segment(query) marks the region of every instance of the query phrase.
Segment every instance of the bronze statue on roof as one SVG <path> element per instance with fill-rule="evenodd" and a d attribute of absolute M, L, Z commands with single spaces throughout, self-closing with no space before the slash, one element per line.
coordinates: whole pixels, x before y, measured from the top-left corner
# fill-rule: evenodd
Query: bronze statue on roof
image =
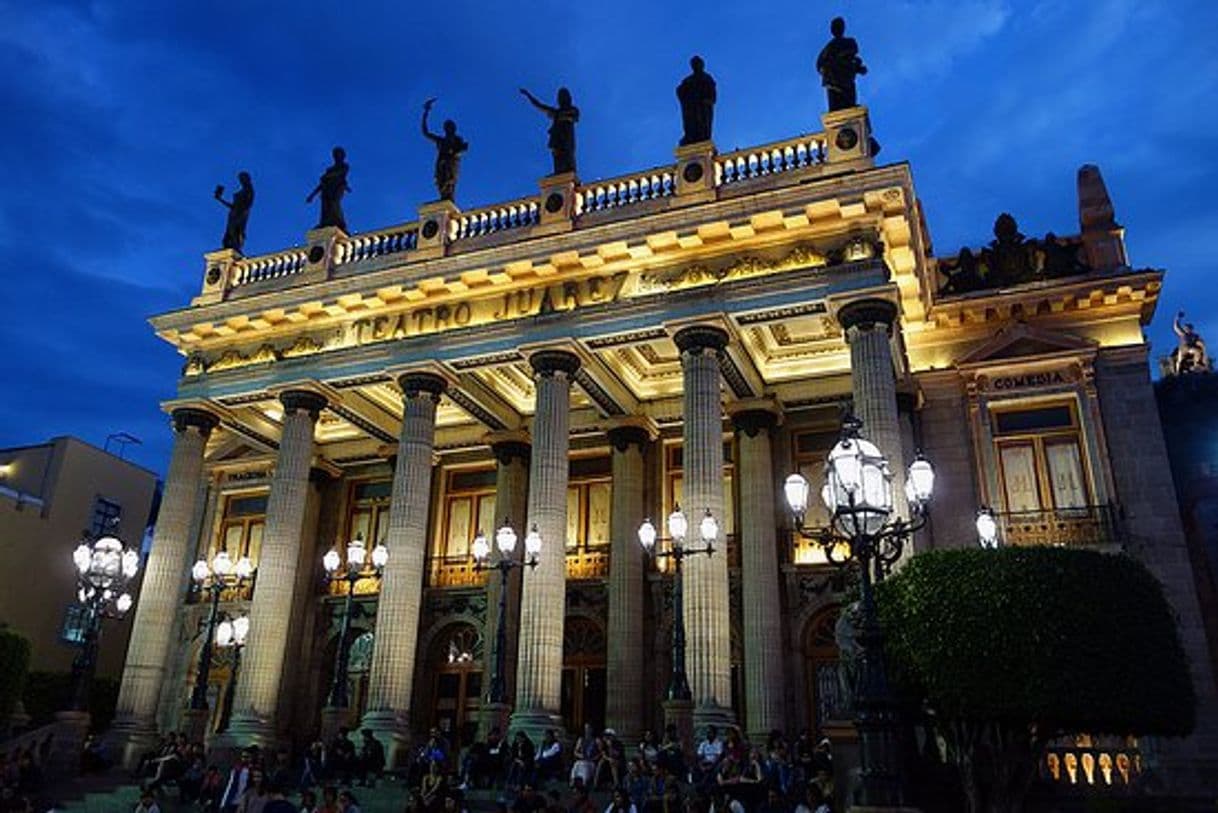
<path fill-rule="evenodd" d="M 548 132 L 548 146 L 552 154 L 554 175 L 576 172 L 576 154 L 575 125 L 579 119 L 579 109 L 574 106 L 571 93 L 566 87 L 558 89 L 555 107 L 545 104 L 523 87 L 519 92 L 526 97 L 533 106 L 544 113 L 552 121 Z"/>
<path fill-rule="evenodd" d="M 311 203 L 319 194 L 321 198 L 320 214 L 317 228 L 334 227 L 347 231 L 342 205 L 342 198 L 350 189 L 347 180 L 349 169 L 344 148 L 335 146 L 332 151 L 333 164 L 324 171 L 317 185 L 306 199 L 306 203 Z"/>
<path fill-rule="evenodd" d="M 254 191 L 250 174 L 243 171 L 238 174 L 239 188 L 233 195 L 231 201 L 226 201 L 223 196 L 225 189 L 223 185 L 217 185 L 214 191 L 214 198 L 228 209 L 225 231 L 222 240 L 222 248 L 242 252 L 246 236 L 246 228 L 254 200 Z"/>
<path fill-rule="evenodd" d="M 434 181 L 440 200 L 453 201 L 458 176 L 461 154 L 468 150 L 469 144 L 457 134 L 456 123 L 450 119 L 443 122 L 443 135 L 431 133 L 428 128 L 428 115 L 436 100 L 433 96 L 424 103 L 421 124 L 422 135 L 434 144 L 437 150 L 434 172 Z"/>
<path fill-rule="evenodd" d="M 700 56 L 694 55 L 690 61 L 692 71 L 690 75 L 683 79 L 676 89 L 676 94 L 681 106 L 683 129 L 683 136 L 679 143 L 684 146 L 712 139 L 713 114 L 717 96 L 715 80 L 705 70 L 705 63 Z"/>
<path fill-rule="evenodd" d="M 857 105 L 856 76 L 867 74 L 867 69 L 860 57 L 857 42 L 852 38 L 844 36 L 845 30 L 845 20 L 841 17 L 835 17 L 830 24 L 833 37 L 823 48 L 816 61 L 816 69 L 822 78 L 822 83 L 827 92 L 829 112 L 850 108 Z"/>
<path fill-rule="evenodd" d="M 1205 343 L 1191 322 L 1183 322 L 1184 311 L 1180 310 L 1173 321 L 1173 330 L 1178 338 L 1178 345 L 1170 355 L 1172 374 L 1179 375 L 1211 371 L 1211 364 Z"/>

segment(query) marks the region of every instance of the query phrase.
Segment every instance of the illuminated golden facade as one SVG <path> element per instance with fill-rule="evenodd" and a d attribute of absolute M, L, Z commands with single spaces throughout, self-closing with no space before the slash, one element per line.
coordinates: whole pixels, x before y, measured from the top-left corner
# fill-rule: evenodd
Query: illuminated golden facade
<path fill-rule="evenodd" d="M 1170 591 L 1203 700 L 1202 720 L 1211 720 L 1213 688 L 1150 386 L 1143 329 L 1154 312 L 1163 272 L 1131 269 L 1098 171 L 1080 170 L 1080 234 L 1027 241 L 1001 219 L 989 249 L 936 258 L 907 164 L 874 165 L 864 107 L 826 114 L 823 132 L 722 155 L 709 142 L 680 148 L 671 165 L 591 184 L 566 174 L 542 179 L 539 195 L 466 213 L 443 201 L 421 207 L 418 222 L 351 236 L 333 228 L 310 231 L 301 247 L 249 259 L 227 249 L 206 254 L 201 292 L 188 307 L 153 318 L 154 329 L 186 359 L 172 412 L 178 435 L 145 588 L 116 724 L 135 743 L 159 727 L 184 725 L 202 607 L 187 590 L 189 562 L 222 549 L 255 559 L 256 585 L 224 602 L 251 615 L 250 639 L 229 703 L 224 663 L 215 672 L 210 730 L 239 741 L 304 740 L 343 721 L 370 726 L 396 750 L 410 733 L 438 724 L 466 743 L 477 727 L 511 713 L 513 727 L 608 725 L 630 738 L 662 722 L 671 630 L 667 569 L 646 561 L 635 532 L 645 517 L 664 517 L 678 504 L 716 515 L 727 554 L 687 562 L 685 607 L 695 722 L 738 720 L 751 735 L 812 725 L 848 737 L 838 693 L 834 628 L 840 598 L 822 552 L 793 538 L 780 503 L 782 477 L 798 468 L 816 482 L 847 403 L 899 473 L 920 447 L 939 472 L 933 526 L 918 537 L 918 548 L 975 545 L 974 512 L 990 505 L 1009 543 L 1125 547 L 1131 538 Z M 543 540 L 539 565 L 509 582 L 507 708 L 486 708 L 499 587 L 472 559 L 471 541 L 507 521 L 521 534 L 536 525 Z M 357 581 L 348 711 L 325 710 L 343 587 L 327 588 L 320 558 L 356 535 L 389 546 L 387 570 Z M 1183 766 L 1214 750 L 1200 736 L 1178 748 Z M 1054 757 L 1058 770 L 1083 758 L 1068 749 Z"/>

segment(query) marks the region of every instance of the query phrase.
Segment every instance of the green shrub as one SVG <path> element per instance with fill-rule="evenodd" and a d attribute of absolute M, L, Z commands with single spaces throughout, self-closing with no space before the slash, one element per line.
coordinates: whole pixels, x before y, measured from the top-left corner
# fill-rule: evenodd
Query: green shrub
<path fill-rule="evenodd" d="M 25 637 L 10 629 L 0 626 L 0 728 L 2 728 L 14 710 L 24 688 L 30 656 L 30 643 Z"/>

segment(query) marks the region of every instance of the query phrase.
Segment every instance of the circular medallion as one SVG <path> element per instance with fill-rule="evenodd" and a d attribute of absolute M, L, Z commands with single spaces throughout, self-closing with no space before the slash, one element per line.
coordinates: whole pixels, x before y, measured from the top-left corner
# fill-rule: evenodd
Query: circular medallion
<path fill-rule="evenodd" d="M 839 150 L 847 151 L 852 149 L 859 143 L 859 137 L 856 131 L 850 127 L 843 127 L 838 133 L 835 140 L 835 143 Z"/>
<path fill-rule="evenodd" d="M 311 247 L 308 254 L 308 261 L 313 264 L 319 263 L 325 258 L 325 247 L 319 244 Z"/>
<path fill-rule="evenodd" d="M 699 162 L 691 162 L 685 166 L 682 174 L 685 181 L 692 184 L 700 181 L 704 174 L 704 170 L 703 165 Z"/>
<path fill-rule="evenodd" d="M 558 212 L 563 208 L 564 202 L 564 198 L 562 194 L 557 192 L 553 192 L 547 197 L 544 205 L 547 212 L 553 214 Z"/>
<path fill-rule="evenodd" d="M 429 220 L 424 225 L 422 229 L 422 235 L 424 239 L 431 240 L 437 235 L 439 228 L 437 221 L 433 220 Z"/>
<path fill-rule="evenodd" d="M 206 273 L 206 285 L 214 285 L 219 282 L 221 275 L 221 269 L 217 266 L 211 266 Z"/>

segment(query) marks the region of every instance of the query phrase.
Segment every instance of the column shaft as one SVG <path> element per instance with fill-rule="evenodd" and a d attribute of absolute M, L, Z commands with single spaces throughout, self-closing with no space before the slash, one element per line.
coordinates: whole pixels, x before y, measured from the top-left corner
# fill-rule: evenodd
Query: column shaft
<path fill-rule="evenodd" d="M 543 541 L 538 565 L 523 574 L 515 711 L 512 717 L 512 729 L 522 729 L 538 743 L 545 729 L 559 723 L 565 601 L 566 495 L 568 480 L 570 381 L 579 364 L 577 356 L 563 351 L 540 351 L 530 358 L 536 374 L 536 407 L 532 434 L 534 442 L 531 460 L 528 505 L 529 528 L 535 524 Z"/>
<path fill-rule="evenodd" d="M 144 747 L 155 744 L 157 709 L 170 659 L 174 626 L 168 620 L 176 618 L 184 594 L 193 549 L 191 532 L 198 508 L 203 470 L 203 456 L 208 436 L 218 420 L 209 413 L 192 409 L 181 409 L 174 412 L 175 440 L 159 516 L 138 599 L 116 712 L 114 729 L 121 742 L 123 764 L 139 758 Z"/>
<path fill-rule="evenodd" d="M 771 435 L 777 417 L 774 412 L 759 409 L 736 413 L 734 417 L 739 448 L 740 528 L 742 600 L 747 735 L 753 742 L 762 742 L 771 730 L 786 728 L 783 647 L 776 532 L 775 495 Z"/>
<path fill-rule="evenodd" d="M 683 509 L 689 521 L 689 545 L 700 546 L 699 526 L 707 509 L 719 523 L 718 552 L 712 556 L 690 556 L 684 563 L 684 615 L 687 638 L 687 667 L 694 701 L 694 725 L 721 724 L 731 719 L 731 660 L 728 568 L 725 543 L 721 377 L 718 357 L 729 337 L 719 328 L 691 327 L 680 330 L 673 338 L 681 352 L 684 390 L 683 465 Z"/>
<path fill-rule="evenodd" d="M 326 399 L 316 393 L 307 391 L 289 391 L 281 395 L 284 413 L 279 452 L 268 498 L 265 530 L 250 613 L 250 628 L 237 687 L 229 733 L 233 740 L 243 744 L 276 745 L 278 736 L 276 718 L 282 683 L 303 529 L 309 494 L 309 477 L 314 447 L 314 426 Z"/>
<path fill-rule="evenodd" d="M 614 729 L 623 742 L 635 742 L 642 733 L 644 669 L 643 648 L 644 637 L 643 622 L 643 551 L 638 540 L 637 529 L 642 521 L 644 508 L 644 447 L 651 441 L 648 432 L 640 426 L 624 425 L 610 430 L 609 437 L 612 446 L 611 537 L 611 553 L 608 583 L 608 628 L 606 726 Z"/>
<path fill-rule="evenodd" d="M 418 373 L 405 375 L 400 382 L 403 391 L 404 409 L 392 489 L 389 523 L 386 539 L 389 556 L 381 581 L 364 727 L 372 730 L 385 745 L 389 764 L 396 767 L 404 759 L 409 741 L 409 721 L 422 595 L 433 462 L 436 407 L 446 382 L 438 376 Z"/>

